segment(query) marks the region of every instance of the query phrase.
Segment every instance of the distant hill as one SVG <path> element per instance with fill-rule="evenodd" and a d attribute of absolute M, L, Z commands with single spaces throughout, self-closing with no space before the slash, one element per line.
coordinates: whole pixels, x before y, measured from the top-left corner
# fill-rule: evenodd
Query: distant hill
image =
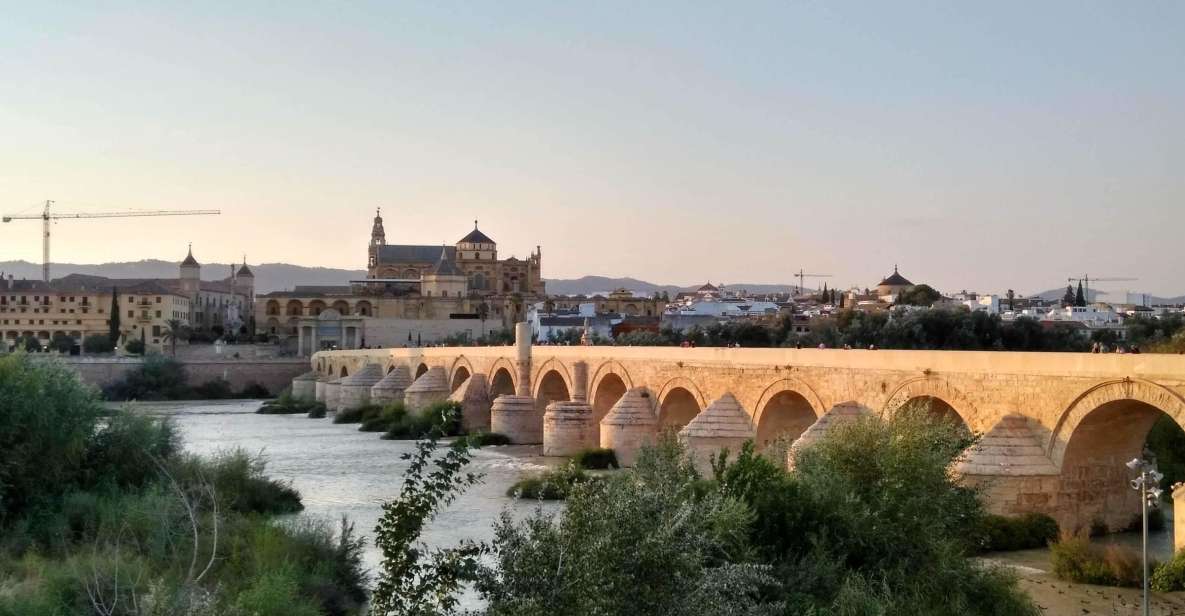
<path fill-rule="evenodd" d="M 614 278 L 599 276 L 585 276 L 577 279 L 546 279 L 547 290 L 550 295 L 589 295 L 597 293 L 606 293 L 623 288 L 640 295 L 651 295 L 656 292 L 667 292 L 672 296 L 682 291 L 693 291 L 703 284 L 683 287 L 675 285 L 662 285 L 627 277 L 621 278 Z M 750 292 L 759 294 L 785 292 L 793 291 L 794 285 L 778 284 L 736 283 L 724 283 L 726 289 L 744 289 Z M 714 282 L 718 287 L 723 283 Z"/>
<path fill-rule="evenodd" d="M 1122 293 L 1108 293 L 1091 289 L 1085 292 L 1088 301 L 1121 302 L 1125 300 Z M 1185 303 L 1185 295 L 1172 297 L 1164 297 L 1148 295 L 1147 302 L 1150 305 L 1179 305 Z M 1065 288 L 1046 290 L 1031 296 L 1034 297 L 1039 297 L 1046 300 L 1054 301 L 1063 298 L 1065 293 Z"/>
<path fill-rule="evenodd" d="M 249 264 L 255 278 L 257 294 L 289 289 L 296 285 L 343 285 L 352 279 L 365 278 L 365 270 L 352 270 L 301 266 L 282 263 Z M 177 278 L 179 263 L 155 259 L 132 262 L 93 264 L 51 264 L 51 275 L 56 278 L 75 273 L 96 275 L 114 278 Z M 0 261 L 0 271 L 18 278 L 41 279 L 41 265 L 22 261 Z M 203 263 L 200 271 L 204 280 L 221 280 L 229 276 L 231 264 L 221 263 Z"/>

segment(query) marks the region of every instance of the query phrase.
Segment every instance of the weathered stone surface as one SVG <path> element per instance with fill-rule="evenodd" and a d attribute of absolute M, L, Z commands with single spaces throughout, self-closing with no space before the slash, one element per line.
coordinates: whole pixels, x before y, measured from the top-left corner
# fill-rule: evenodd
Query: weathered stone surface
<path fill-rule="evenodd" d="M 437 402 L 446 400 L 450 394 L 450 390 L 446 372 L 442 366 L 434 366 L 413 382 L 404 392 L 404 402 L 409 412 L 420 411 Z"/>
<path fill-rule="evenodd" d="M 404 392 L 412 383 L 410 369 L 403 364 L 395 367 L 373 386 L 370 393 L 372 402 L 379 404 L 400 403 L 404 402 Z"/>
<path fill-rule="evenodd" d="M 316 399 L 316 383 L 318 375 L 317 371 L 310 371 L 293 378 L 291 386 L 291 393 L 292 397 L 298 400 L 306 400 L 310 401 Z"/>
<path fill-rule="evenodd" d="M 1177 484 L 1172 491 L 1174 507 L 1174 546 L 1175 553 L 1185 549 L 1185 484 Z"/>
<path fill-rule="evenodd" d="M 503 395 L 496 398 L 493 402 L 491 410 L 491 432 L 502 434 L 509 438 L 514 444 L 536 444 L 542 442 L 542 425 L 536 420 L 536 405 L 535 400 L 532 396 Z"/>
<path fill-rule="evenodd" d="M 332 378 L 325 385 L 324 403 L 329 411 L 336 412 L 340 401 L 340 388 L 341 378 Z"/>
<path fill-rule="evenodd" d="M 801 451 L 820 441 L 834 426 L 847 422 L 854 421 L 861 417 L 871 416 L 870 410 L 854 402 L 846 402 L 837 406 L 827 413 L 801 435 L 791 446 L 787 452 L 787 465 L 790 470 L 794 468 L 796 456 Z"/>
<path fill-rule="evenodd" d="M 843 405 L 857 405 L 877 416 L 891 417 L 901 405 L 923 401 L 962 421 L 972 432 L 989 433 L 1011 415 L 1023 415 L 1032 436 L 992 435 L 992 446 L 968 460 L 976 472 L 1004 474 L 964 475 L 982 484 L 989 509 L 1011 515 L 1037 510 L 1054 516 L 1065 529 L 1089 525 L 1098 518 L 1115 527 L 1123 525 L 1140 510 L 1123 463 L 1140 454 L 1149 428 L 1162 411 L 1185 425 L 1185 357 L 1172 355 L 787 349 L 754 349 L 581 346 L 530 346 L 528 327 L 521 327 L 516 346 L 362 350 L 319 352 L 311 360 L 322 374 L 353 373 L 370 361 L 391 365 L 439 367 L 452 376 L 462 364 L 470 374 L 484 373 L 498 393 L 514 392 L 544 405 L 521 415 L 525 424 L 533 424 L 538 436 L 525 438 L 541 443 L 545 409 L 561 380 L 573 400 L 585 386 L 595 414 L 607 413 L 627 389 L 646 388 L 656 409 L 673 400 L 694 401 L 697 410 L 730 392 L 752 419 L 763 446 L 776 434 L 805 434 L 805 423 Z M 1028 440 L 1033 438 L 1058 475 L 1036 474 L 1041 461 L 1032 457 Z M 1015 463 L 999 464 L 991 451 L 1012 451 L 1028 458 Z"/>
<path fill-rule="evenodd" d="M 725 448 L 734 456 L 746 442 L 754 437 L 754 431 L 750 417 L 731 393 L 726 393 L 711 404 L 679 432 L 679 439 L 684 445 L 695 466 L 702 473 L 710 474 L 712 458 Z"/>
<path fill-rule="evenodd" d="M 1022 415 L 1008 415 L 982 437 L 980 441 L 954 468 L 960 475 L 1021 476 L 1041 476 L 1058 475 L 1058 470 L 1046 454 L 1038 439 Z"/>
<path fill-rule="evenodd" d="M 543 456 L 571 456 L 585 449 L 596 447 L 598 442 L 598 430 L 593 420 L 592 406 L 585 401 L 558 401 L 547 405 L 543 420 Z"/>
<path fill-rule="evenodd" d="M 473 374 L 460 385 L 453 393 L 449 395 L 448 400 L 461 404 L 461 417 L 462 427 L 466 432 L 489 431 L 490 427 L 491 402 L 488 393 L 488 387 L 485 376 L 481 374 Z"/>
<path fill-rule="evenodd" d="M 657 434 L 658 421 L 654 411 L 654 403 L 649 391 L 644 388 L 635 388 L 626 392 L 600 423 L 600 446 L 614 450 L 618 461 L 623 467 L 634 466 L 641 447 L 655 443 Z"/>
<path fill-rule="evenodd" d="M 358 408 L 370 403 L 370 392 L 373 386 L 379 382 L 383 376 L 381 366 L 374 363 L 368 363 L 359 370 L 341 380 L 339 392 L 338 410 L 348 410 Z"/>
<path fill-rule="evenodd" d="M 319 374 L 315 382 L 315 400 L 324 403 L 326 402 L 326 394 L 327 384 L 332 378 L 324 374 Z"/>

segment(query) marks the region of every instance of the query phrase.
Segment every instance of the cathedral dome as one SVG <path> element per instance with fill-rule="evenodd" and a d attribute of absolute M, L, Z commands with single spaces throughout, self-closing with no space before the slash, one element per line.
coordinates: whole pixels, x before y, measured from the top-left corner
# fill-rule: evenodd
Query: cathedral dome
<path fill-rule="evenodd" d="M 477 222 L 476 220 L 474 229 L 457 243 L 478 244 L 495 244 L 497 243 L 479 230 L 477 226 Z"/>

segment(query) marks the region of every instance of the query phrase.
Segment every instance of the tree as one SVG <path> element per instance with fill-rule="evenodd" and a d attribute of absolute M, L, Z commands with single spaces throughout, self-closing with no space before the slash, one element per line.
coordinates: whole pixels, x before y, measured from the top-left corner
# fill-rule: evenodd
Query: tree
<path fill-rule="evenodd" d="M 112 292 L 112 299 L 109 317 L 109 330 L 108 337 L 113 348 L 120 343 L 121 332 L 121 323 L 120 308 L 118 298 L 119 296 L 118 287 L 113 287 Z"/>
<path fill-rule="evenodd" d="M 40 342 L 36 336 L 24 335 L 18 343 L 18 348 L 23 347 L 26 352 L 39 352 L 42 350 Z"/>
<path fill-rule="evenodd" d="M 111 353 L 114 349 L 114 345 L 108 335 L 98 334 L 94 334 L 85 337 L 82 346 L 84 352 L 93 354 L 106 353 Z"/>
<path fill-rule="evenodd" d="M 1014 304 L 1015 294 L 1014 290 L 1008 288 L 1006 295 L 1008 302 L 1008 309 L 1013 312 L 1014 309 Z"/>
<path fill-rule="evenodd" d="M 1067 285 L 1065 294 L 1064 295 L 1062 301 L 1063 306 L 1071 306 L 1075 304 L 1075 296 L 1074 291 L 1071 285 Z"/>
<path fill-rule="evenodd" d="M 1074 306 L 1079 307 L 1083 307 L 1087 305 L 1087 300 L 1084 293 L 1084 290 L 1082 281 L 1079 281 L 1077 290 L 1074 301 Z"/>
<path fill-rule="evenodd" d="M 180 319 L 169 319 L 166 323 L 166 328 L 162 333 L 162 339 L 169 343 L 172 357 L 176 357 L 176 348 L 178 340 L 184 340 L 188 339 L 190 334 L 189 329 Z"/>
<path fill-rule="evenodd" d="M 62 332 L 55 332 L 52 337 L 50 343 L 50 348 L 61 353 L 66 354 L 70 353 L 74 345 L 74 339 Z"/>
<path fill-rule="evenodd" d="M 928 307 L 931 306 L 942 297 L 941 293 L 926 284 L 922 284 L 908 288 L 900 293 L 896 301 L 896 304 Z"/>

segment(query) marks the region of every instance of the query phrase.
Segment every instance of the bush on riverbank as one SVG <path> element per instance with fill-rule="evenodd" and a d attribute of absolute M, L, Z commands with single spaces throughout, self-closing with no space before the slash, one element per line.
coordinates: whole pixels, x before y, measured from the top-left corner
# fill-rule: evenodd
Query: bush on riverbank
<path fill-rule="evenodd" d="M 445 437 L 460 436 L 462 432 L 460 419 L 461 407 L 460 403 L 449 401 L 441 401 L 433 404 L 417 413 L 405 413 L 390 423 L 387 431 L 381 438 L 388 440 L 403 440 L 420 439 L 435 431 Z"/>
<path fill-rule="evenodd" d="M 402 403 L 397 402 L 383 406 L 378 414 L 365 418 L 358 430 L 368 432 L 387 432 L 395 425 L 406 420 L 407 415 L 407 411 Z"/>
<path fill-rule="evenodd" d="M 1142 569 L 1141 556 L 1136 550 L 1122 546 L 1112 545 L 1101 546 L 1093 543 L 1087 534 L 1072 534 L 1063 532 L 1059 540 L 1051 545 L 1051 559 L 1055 576 L 1066 581 L 1107 586 L 1136 587 L 1142 586 Z M 1154 563 L 1150 566 L 1154 569 L 1158 566 Z"/>
<path fill-rule="evenodd" d="M 1185 591 L 1185 550 L 1177 552 L 1173 559 L 1156 567 L 1151 579 L 1152 590 L 1159 592 L 1174 592 Z"/>
<path fill-rule="evenodd" d="M 104 413 L 93 391 L 81 385 L 70 371 L 52 362 L 32 362 L 20 354 L 0 358 L 0 583 L 0 615 L 101 614 L 188 614 L 199 616 L 237 613 L 346 615 L 359 613 L 365 598 L 366 576 L 361 567 L 362 542 L 345 523 L 338 533 L 323 523 L 302 521 L 276 524 L 269 515 L 301 510 L 300 495 L 287 484 L 267 478 L 263 460 L 236 450 L 208 459 L 182 453 L 177 432 L 164 420 L 124 412 Z"/>
<path fill-rule="evenodd" d="M 606 448 L 591 448 L 580 451 L 572 457 L 572 462 L 581 468 L 591 470 L 600 470 L 614 468 L 619 466 L 614 450 Z"/>
<path fill-rule="evenodd" d="M 503 446 L 512 444 L 511 439 L 504 434 L 480 431 L 465 436 L 466 442 L 469 447 L 478 448 L 493 446 Z"/>
<path fill-rule="evenodd" d="M 338 424 L 361 423 L 370 418 L 379 416 L 383 410 L 383 406 L 375 404 L 368 404 L 358 407 L 339 411 L 335 413 L 333 423 Z"/>
<path fill-rule="evenodd" d="M 324 417 L 327 410 L 323 402 L 298 399 L 292 396 L 290 390 L 285 390 L 274 400 L 265 401 L 256 412 L 260 414 L 306 414 L 311 418 L 317 418 Z"/>
<path fill-rule="evenodd" d="M 1005 551 L 1012 551 L 1047 547 L 1058 539 L 1059 527 L 1056 521 L 1048 515 L 1037 513 L 1030 513 L 1017 517 L 1009 517 L 994 515 L 984 515 L 979 533 L 981 538 L 980 552 Z"/>
<path fill-rule="evenodd" d="M 213 400 L 243 398 L 257 399 L 270 397 L 268 390 L 258 383 L 250 383 L 237 393 L 228 381 L 220 378 L 190 387 L 188 375 L 182 363 L 172 358 L 149 353 L 139 365 L 128 371 L 121 380 L 111 383 L 103 389 L 103 398 L 113 401 L 128 401 Z"/>
<path fill-rule="evenodd" d="M 528 476 L 518 481 L 507 490 L 506 495 L 514 498 L 534 500 L 565 500 L 576 486 L 600 480 L 597 476 L 590 475 L 572 461 L 564 466 Z"/>

